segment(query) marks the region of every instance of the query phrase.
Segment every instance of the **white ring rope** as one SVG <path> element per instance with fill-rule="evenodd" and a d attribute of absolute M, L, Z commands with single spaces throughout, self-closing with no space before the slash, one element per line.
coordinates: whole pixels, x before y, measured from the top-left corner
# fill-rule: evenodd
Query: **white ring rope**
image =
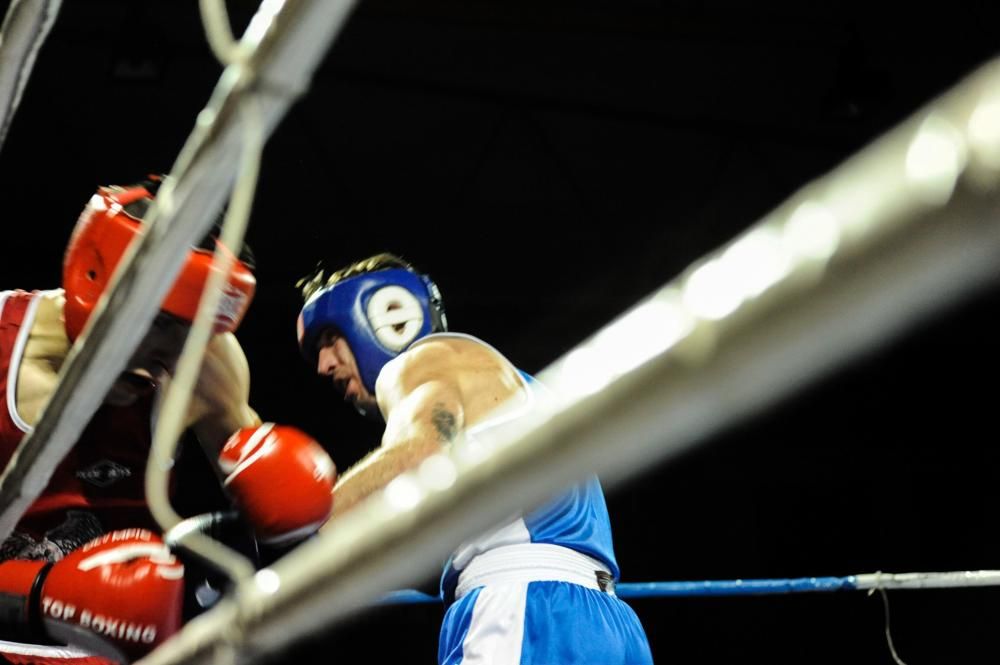
<path fill-rule="evenodd" d="M 247 63 L 247 58 L 245 52 L 234 38 L 232 32 L 225 3 L 219 0 L 199 0 L 199 7 L 208 43 L 218 61 L 225 66 L 240 63 Z"/>
<path fill-rule="evenodd" d="M 147 500 L 152 514 L 165 533 L 183 520 L 173 509 L 169 497 L 169 481 L 178 442 L 185 428 L 185 418 L 213 328 L 219 303 L 234 260 L 233 252 L 242 246 L 249 220 L 265 139 L 264 129 L 257 101 L 251 92 L 241 98 L 240 104 L 243 138 L 237 179 L 223 223 L 220 241 L 225 249 L 216 248 L 208 280 L 202 295 L 197 313 L 182 350 L 175 373 L 169 385 L 155 430 L 145 479 Z M 223 4 L 214 0 L 202 0 L 200 4 L 209 41 L 224 66 L 248 69 L 240 77 L 247 81 L 255 80 L 252 65 L 233 41 Z M 181 544 L 227 573 L 234 580 L 251 576 L 256 571 L 253 563 L 236 551 L 201 533 L 192 532 Z"/>
<path fill-rule="evenodd" d="M 222 290 L 234 260 L 231 252 L 217 248 L 213 257 L 212 269 L 194 321 L 185 343 L 174 375 L 167 390 L 153 437 L 153 442 L 146 471 L 146 495 L 151 512 L 163 531 L 168 531 L 183 519 L 172 509 L 169 499 L 169 480 L 177 445 L 185 427 L 185 418 L 194 386 L 198 378 L 206 347 L 211 337 Z M 264 141 L 263 129 L 255 99 L 247 96 L 242 105 L 244 128 L 244 149 L 238 178 L 230 205 L 224 219 L 221 237 L 222 245 L 227 248 L 238 248 L 242 245 L 251 210 Z M 252 575 L 255 569 L 252 563 L 235 551 L 202 534 L 192 533 L 182 544 L 226 572 L 235 580 Z"/>
<path fill-rule="evenodd" d="M 61 5 L 61 0 L 12 0 L 7 11 L 0 34 L 0 75 L 0 148 L 4 143 L 27 84 L 37 56 L 57 18 Z"/>

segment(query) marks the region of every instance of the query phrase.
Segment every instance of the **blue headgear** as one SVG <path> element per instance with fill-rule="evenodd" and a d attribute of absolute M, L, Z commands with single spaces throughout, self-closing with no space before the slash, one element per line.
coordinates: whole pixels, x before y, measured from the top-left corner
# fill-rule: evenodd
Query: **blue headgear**
<path fill-rule="evenodd" d="M 374 395 L 376 380 L 383 366 L 406 349 L 416 340 L 431 333 L 447 330 L 447 325 L 440 293 L 429 277 L 401 268 L 393 268 L 353 276 L 319 290 L 306 303 L 300 313 L 297 326 L 300 348 L 307 361 L 316 363 L 318 351 L 317 345 L 322 331 L 332 328 L 347 341 L 356 360 L 363 384 Z"/>

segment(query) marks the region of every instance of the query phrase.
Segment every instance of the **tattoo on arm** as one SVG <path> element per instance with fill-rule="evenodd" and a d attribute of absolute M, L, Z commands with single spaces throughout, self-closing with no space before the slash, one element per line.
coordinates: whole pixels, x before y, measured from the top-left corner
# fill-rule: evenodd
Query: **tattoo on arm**
<path fill-rule="evenodd" d="M 444 407 L 444 405 L 439 403 L 434 405 L 432 412 L 432 421 L 443 442 L 450 442 L 454 440 L 457 434 L 456 419 L 455 415 Z"/>

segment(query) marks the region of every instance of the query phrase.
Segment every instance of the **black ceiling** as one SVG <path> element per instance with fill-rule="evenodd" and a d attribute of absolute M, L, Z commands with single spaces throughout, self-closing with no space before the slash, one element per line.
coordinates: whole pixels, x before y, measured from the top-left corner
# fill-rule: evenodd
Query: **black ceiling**
<path fill-rule="evenodd" d="M 353 417 L 298 359 L 292 329 L 298 305 L 293 282 L 323 258 L 335 266 L 384 249 L 402 254 L 437 278 L 454 328 L 485 337 L 528 371 L 537 371 L 621 311 L 954 83 L 997 51 L 1000 10 L 995 2 L 952 3 L 930 11 L 855 3 L 706 3 L 641 0 L 373 0 L 362 3 L 319 70 L 309 93 L 293 108 L 267 146 L 249 237 L 260 262 L 260 292 L 240 334 L 253 369 L 253 403 L 264 418 L 300 424 L 328 443 L 339 465 L 347 466 L 377 439 L 378 430 Z M 995 374 L 995 292 L 950 313 L 802 395 L 782 410 L 736 429 L 700 451 L 615 490 L 610 498 L 624 580 L 845 574 L 866 571 L 996 567 L 997 456 L 989 430 L 993 391 L 976 392 L 969 382 Z M 208 52 L 194 1 L 65 0 L 0 157 L 0 190 L 7 205 L 2 287 L 45 288 L 58 285 L 61 250 L 77 215 L 96 185 L 134 180 L 151 171 L 169 169 L 221 71 Z M 858 662 L 890 662 L 882 642 L 880 605 L 860 596 L 636 602 L 660 662 Z M 957 591 L 900 596 L 894 609 L 901 654 L 921 664 L 986 654 L 997 593 Z M 432 662 L 438 615 L 425 607 L 389 610 L 325 639 L 347 657 Z M 244 26 L 256 3 L 229 2 L 234 25 Z"/>

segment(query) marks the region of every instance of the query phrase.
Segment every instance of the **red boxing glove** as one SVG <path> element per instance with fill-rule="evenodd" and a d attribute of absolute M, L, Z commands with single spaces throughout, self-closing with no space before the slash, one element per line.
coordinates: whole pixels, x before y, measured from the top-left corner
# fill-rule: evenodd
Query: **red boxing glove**
<path fill-rule="evenodd" d="M 323 448 L 307 434 L 293 427 L 265 423 L 259 426 L 243 428 L 230 436 L 219 457 L 219 466 L 225 475 L 224 484 L 240 510 L 251 523 L 263 543 L 280 544 L 303 538 L 315 532 L 330 516 L 333 504 L 332 492 L 336 477 L 335 465 Z"/>
<path fill-rule="evenodd" d="M 2 621 L 5 635 L 23 641 L 44 641 L 47 637 L 113 657 L 118 650 L 131 658 L 141 657 L 179 630 L 181 623 L 184 569 L 157 535 L 143 529 L 128 529 L 109 533 L 82 546 L 54 564 L 41 561 L 10 561 L 0 564 L 0 596 L 4 596 Z M 104 646 L 109 643 L 115 648 L 111 651 Z"/>

